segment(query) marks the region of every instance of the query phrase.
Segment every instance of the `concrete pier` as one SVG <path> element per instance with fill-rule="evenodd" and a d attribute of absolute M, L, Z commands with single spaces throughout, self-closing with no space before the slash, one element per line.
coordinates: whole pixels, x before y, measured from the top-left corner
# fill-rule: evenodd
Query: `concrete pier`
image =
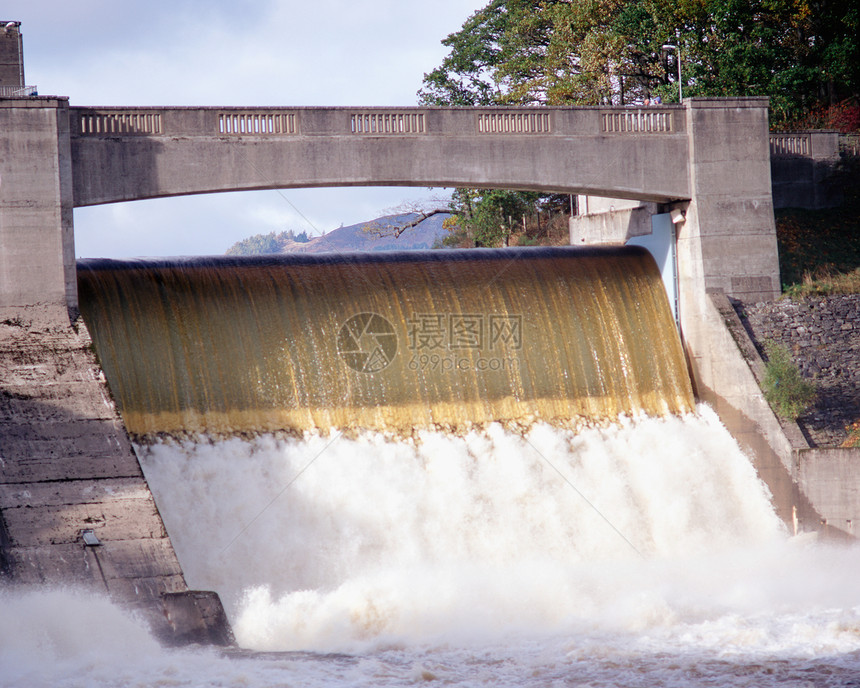
<path fill-rule="evenodd" d="M 218 598 L 189 591 L 169 538 L 91 348 L 91 340 L 82 322 L 45 324 L 43 308 L 21 308 L 15 318 L 0 322 L 0 570 L 6 580 L 17 586 L 67 585 L 99 592 L 145 616 L 156 635 L 171 644 L 203 640 L 222 644 L 230 642 L 229 628 Z"/>

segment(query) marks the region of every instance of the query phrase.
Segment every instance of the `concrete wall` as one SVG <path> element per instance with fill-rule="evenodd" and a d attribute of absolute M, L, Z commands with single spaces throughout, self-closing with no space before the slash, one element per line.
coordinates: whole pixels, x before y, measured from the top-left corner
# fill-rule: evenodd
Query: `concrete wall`
<path fill-rule="evenodd" d="M 19 308 L 29 307 L 32 319 L 38 311 L 45 320 L 67 321 L 66 308 L 76 310 L 77 300 L 73 229 L 72 174 L 67 100 L 54 98 L 0 98 L 0 233 L 0 320 L 15 316 Z"/>
<path fill-rule="evenodd" d="M 17 586 L 70 585 L 108 594 L 116 602 L 141 611 L 157 635 L 171 643 L 202 638 L 221 643 L 230 642 L 229 628 L 216 597 L 190 603 L 200 616 L 174 610 L 190 606 L 180 599 L 191 595 L 156 506 L 91 349 L 91 341 L 84 325 L 47 325 L 27 319 L 29 309 L 22 309 L 14 322 L 0 323 L 0 577 Z M 82 538 L 82 531 L 90 529 L 102 544 L 88 547 Z M 178 617 L 168 621 L 169 612 Z"/>
<path fill-rule="evenodd" d="M 835 131 L 803 131 L 787 133 L 774 133 L 770 135 L 772 191 L 774 208 L 790 208 L 819 209 L 839 206 L 842 201 L 841 189 L 834 182 L 834 175 L 840 159 L 839 144 L 839 133 Z"/>
<path fill-rule="evenodd" d="M 623 244 L 633 237 L 646 235 L 651 232 L 651 217 L 660 212 L 660 204 L 636 201 L 589 196 L 578 196 L 578 214 L 569 219 L 570 244 L 576 246 L 611 244 Z"/>
<path fill-rule="evenodd" d="M 795 451 L 796 476 L 800 488 L 817 513 L 821 515 L 820 526 L 827 533 L 857 537 L 860 533 L 860 464 L 860 448 L 851 449 L 841 448 L 814 448 Z"/>
<path fill-rule="evenodd" d="M 687 101 L 688 133 L 690 140 L 690 172 L 692 192 L 684 223 L 677 226 L 681 306 L 694 319 L 703 308 L 707 292 L 719 291 L 746 300 L 766 300 L 780 295 L 780 286 L 775 224 L 771 194 L 767 98 L 748 98 L 731 100 L 694 98 Z M 688 320 L 686 324 L 692 329 L 693 323 Z"/>
<path fill-rule="evenodd" d="M 709 404 L 718 414 L 735 439 L 753 461 L 758 473 L 771 490 L 778 515 L 789 524 L 793 521 L 795 511 L 800 505 L 800 520 L 814 524 L 818 519 L 817 514 L 804 504 L 794 480 L 793 451 L 809 446 L 797 426 L 785 430 L 765 399 L 760 386 L 764 373 L 764 364 L 725 294 L 717 293 L 705 297 L 694 339 L 685 341 L 697 398 Z"/>
<path fill-rule="evenodd" d="M 0 21 L 0 26 L 4 27 L 0 32 L 0 89 L 8 89 L 13 90 L 25 86 L 24 74 L 22 37 L 19 24 L 5 29 L 8 20 Z"/>

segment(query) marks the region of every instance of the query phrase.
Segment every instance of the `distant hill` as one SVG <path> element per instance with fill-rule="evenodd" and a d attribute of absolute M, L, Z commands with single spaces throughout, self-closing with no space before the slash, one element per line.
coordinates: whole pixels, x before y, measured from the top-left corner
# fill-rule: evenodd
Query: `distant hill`
<path fill-rule="evenodd" d="M 398 230 L 420 218 L 420 213 L 408 213 L 386 216 L 330 231 L 325 235 L 311 238 L 306 241 L 294 241 L 292 232 L 285 232 L 281 234 L 259 235 L 238 242 L 226 252 L 231 255 L 253 255 L 277 253 L 313 253 L 363 251 L 419 250 L 432 248 L 439 245 L 448 232 L 443 227 L 443 222 L 451 214 L 446 212 L 436 212 L 413 226 L 403 229 L 399 236 L 395 236 Z M 306 238 L 303 232 L 300 238 Z"/>

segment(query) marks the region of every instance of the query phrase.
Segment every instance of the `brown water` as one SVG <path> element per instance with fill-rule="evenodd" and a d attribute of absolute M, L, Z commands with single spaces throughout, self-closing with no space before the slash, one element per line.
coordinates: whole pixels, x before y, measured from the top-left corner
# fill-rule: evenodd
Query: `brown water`
<path fill-rule="evenodd" d="M 367 428 L 399 432 L 433 426 L 454 430 L 488 422 L 527 423 L 538 419 L 560 423 L 614 419 L 621 413 L 658 415 L 692 411 L 693 397 L 680 343 L 657 268 L 648 254 L 639 249 L 544 248 L 247 258 L 205 258 L 146 261 L 91 260 L 78 262 L 81 309 L 109 383 L 130 432 L 139 437 L 162 433 L 228 434 L 339 428 Z"/>

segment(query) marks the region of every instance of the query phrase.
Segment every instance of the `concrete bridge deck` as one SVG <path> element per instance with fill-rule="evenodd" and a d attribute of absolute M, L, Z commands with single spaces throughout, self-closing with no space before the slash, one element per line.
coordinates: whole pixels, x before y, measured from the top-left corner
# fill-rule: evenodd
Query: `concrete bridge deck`
<path fill-rule="evenodd" d="M 664 202 L 691 197 L 688 167 L 680 163 L 689 157 L 685 107 L 668 106 L 659 108 L 221 108 L 70 108 L 71 159 L 74 171 L 74 206 L 80 206 L 157 197 L 224 191 L 296 187 L 392 185 L 444 187 L 487 187 L 607 195 Z"/>

